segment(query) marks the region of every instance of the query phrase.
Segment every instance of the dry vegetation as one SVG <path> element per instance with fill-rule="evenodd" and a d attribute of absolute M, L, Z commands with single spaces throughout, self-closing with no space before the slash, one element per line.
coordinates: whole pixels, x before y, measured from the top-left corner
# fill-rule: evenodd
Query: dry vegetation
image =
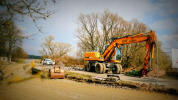
<path fill-rule="evenodd" d="M 78 24 L 77 33 L 76 35 L 78 39 L 78 47 L 79 49 L 78 54 L 80 54 L 82 59 L 83 57 L 84 52 L 98 51 L 102 54 L 104 50 L 104 45 L 111 42 L 113 37 L 114 38 L 119 38 L 127 35 L 131 35 L 141 33 L 147 34 L 147 32 L 151 30 L 148 26 L 141 22 L 140 22 L 136 19 L 130 20 L 132 21 L 127 21 L 125 20 L 117 14 L 112 12 L 108 10 L 103 11 L 105 12 L 100 13 L 80 14 L 78 18 Z M 145 54 L 145 44 L 146 43 L 142 42 L 141 43 L 137 43 L 125 45 L 122 46 L 122 64 L 123 68 L 126 68 L 130 67 L 135 69 L 139 69 L 143 67 L 143 65 Z M 166 69 L 171 67 L 171 61 L 167 54 L 163 52 L 163 50 L 159 47 L 161 47 L 161 43 L 158 39 L 157 45 L 159 48 L 159 68 L 163 70 L 167 70 Z M 154 57 L 155 57 L 152 61 L 152 68 L 150 68 L 151 71 L 151 69 L 155 71 L 156 67 L 156 56 L 156 50 L 155 48 L 155 53 Z"/>

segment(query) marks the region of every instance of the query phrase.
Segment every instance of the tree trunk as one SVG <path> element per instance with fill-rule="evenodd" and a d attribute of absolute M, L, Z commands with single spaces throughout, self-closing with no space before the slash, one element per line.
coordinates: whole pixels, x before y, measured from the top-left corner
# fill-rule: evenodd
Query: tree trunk
<path fill-rule="evenodd" d="M 11 62 L 12 49 L 12 45 L 9 41 L 9 45 L 8 56 L 8 61 Z"/>

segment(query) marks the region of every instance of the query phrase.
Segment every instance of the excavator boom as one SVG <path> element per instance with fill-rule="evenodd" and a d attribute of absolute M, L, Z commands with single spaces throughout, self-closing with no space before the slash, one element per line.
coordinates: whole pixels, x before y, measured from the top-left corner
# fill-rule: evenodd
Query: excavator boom
<path fill-rule="evenodd" d="M 142 76 L 146 75 L 148 71 L 148 64 L 150 56 L 151 53 L 151 57 L 153 57 L 154 49 L 156 38 L 155 32 L 154 31 L 150 31 L 149 34 L 145 34 L 141 33 L 136 35 L 127 36 L 120 38 L 115 38 L 105 50 L 103 54 L 101 55 L 97 52 L 89 52 L 84 54 L 84 60 L 87 61 L 91 61 L 108 62 L 114 62 L 110 59 L 114 56 L 116 52 L 116 48 L 118 48 L 122 45 L 134 43 L 142 42 L 146 41 L 145 52 L 144 66 L 142 72 Z"/>

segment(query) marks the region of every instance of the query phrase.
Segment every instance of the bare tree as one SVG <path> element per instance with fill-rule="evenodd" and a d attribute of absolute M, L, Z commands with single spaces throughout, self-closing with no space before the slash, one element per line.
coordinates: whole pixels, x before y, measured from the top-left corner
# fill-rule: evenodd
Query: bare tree
<path fill-rule="evenodd" d="M 45 11 L 46 9 L 47 4 L 48 6 L 49 0 L 47 3 L 47 0 L 42 1 L 38 0 L 1 0 L 0 2 L 0 6 L 4 7 L 6 10 L 7 11 L 1 12 L 1 16 L 8 18 L 10 20 L 22 20 L 24 15 L 27 16 L 29 16 L 31 18 L 35 25 L 38 29 L 41 33 L 42 32 L 41 27 L 38 26 L 36 20 L 41 19 L 46 19 L 51 15 L 55 13 L 54 9 L 53 11 Z M 20 18 L 14 15 L 22 15 L 22 19 L 18 19 Z M 54 0 L 51 1 L 55 4 L 57 2 Z"/>
<path fill-rule="evenodd" d="M 70 51 L 71 47 L 71 45 L 67 43 L 57 42 L 53 42 L 54 38 L 53 36 L 49 36 L 45 38 L 45 40 L 41 45 L 42 49 L 39 51 L 42 56 L 46 56 L 49 57 L 53 59 L 59 58 L 65 55 Z"/>
<path fill-rule="evenodd" d="M 16 47 L 21 47 L 22 45 L 22 34 L 20 30 L 14 27 L 16 26 L 12 23 L 13 24 L 10 24 L 9 28 L 10 27 L 9 31 L 7 35 L 8 43 L 8 57 L 9 61 L 12 56 L 12 49 Z"/>
<path fill-rule="evenodd" d="M 7 56 L 9 61 L 11 61 L 12 55 L 12 54 L 16 54 L 14 53 L 18 51 L 16 51 L 18 49 L 16 48 L 21 48 L 22 46 L 22 34 L 20 30 L 16 27 L 13 21 L 2 19 L 0 19 L 0 22 L 3 22 L 1 23 L 0 24 L 0 46 L 1 44 L 0 49 L 0 56 Z M 0 80 L 4 79 L 4 77 L 5 71 L 4 73 L 5 66 L 4 62 L 0 62 L 1 63 L 0 66 Z M 22 52 L 22 49 L 17 52 L 20 53 L 18 52 L 22 53 L 26 54 L 25 53 L 24 51 Z M 19 58 L 19 55 L 18 56 Z"/>
<path fill-rule="evenodd" d="M 79 44 L 80 45 L 83 47 L 85 47 L 85 50 L 88 51 L 96 51 L 97 47 L 97 43 L 98 39 L 97 37 L 98 31 L 98 14 L 92 13 L 91 14 L 83 15 L 85 14 L 80 14 L 78 18 L 79 22 L 80 23 L 78 23 L 80 27 L 77 30 L 77 35 L 76 35 L 80 41 Z"/>
<path fill-rule="evenodd" d="M 65 56 L 71 49 L 71 45 L 67 43 L 57 42 L 54 43 L 55 46 L 54 51 L 54 55 L 56 55 L 56 57 L 60 57 L 58 58 Z"/>
<path fill-rule="evenodd" d="M 6 32 L 8 29 L 7 25 L 5 24 L 5 20 L 4 20 L 0 18 L 0 46 L 1 44 L 0 49 L 0 56 L 6 56 L 6 51 L 5 50 L 7 38 L 6 40 L 5 36 L 6 38 L 6 33 L 8 32 Z"/>
<path fill-rule="evenodd" d="M 148 31 L 148 27 L 145 24 L 141 23 L 136 19 L 134 19 L 130 21 L 126 21 L 121 17 L 115 13 L 110 12 L 109 10 L 105 10 L 103 13 L 97 14 L 97 16 L 96 18 L 96 14 L 88 14 L 84 15 L 84 14 L 79 15 L 78 22 L 79 22 L 79 26 L 77 29 L 77 36 L 79 40 L 78 47 L 85 52 L 88 51 L 99 51 L 101 54 L 104 50 L 104 45 L 111 42 L 112 40 L 112 38 L 119 38 L 128 35 L 138 34 L 139 33 Z M 145 44 L 143 43 L 138 43 L 134 44 L 124 45 L 122 48 L 123 54 L 122 59 L 123 57 L 122 64 L 124 67 L 133 66 L 131 65 L 136 66 L 140 64 L 143 62 L 144 56 L 144 48 Z M 91 22 L 97 22 L 93 24 Z M 91 31 L 94 29 L 96 31 Z"/>
<path fill-rule="evenodd" d="M 102 31 L 100 33 L 100 41 L 102 42 L 99 42 L 100 46 L 100 48 L 99 46 L 100 51 L 104 51 L 104 47 L 103 49 L 104 45 L 105 45 L 111 42 L 112 40 L 112 38 L 121 37 L 122 37 L 125 32 L 126 32 L 127 23 L 124 19 L 123 21 L 123 18 L 119 16 L 115 13 L 110 12 L 109 10 L 106 10 L 102 13 L 101 14 L 99 18 L 101 25 L 101 29 Z"/>
<path fill-rule="evenodd" d="M 12 58 L 26 58 L 29 56 L 27 54 L 22 47 L 16 47 L 15 49 L 14 47 L 12 54 Z M 13 60 L 14 59 L 12 59 L 12 60 Z"/>
<path fill-rule="evenodd" d="M 7 56 L 9 60 L 10 61 L 12 54 L 12 50 L 17 47 L 21 47 L 22 45 L 22 35 L 21 31 L 17 28 L 13 21 L 6 20 L 2 20 L 0 21 L 4 21 L 3 25 L 0 25 L 1 26 L 1 30 L 0 28 L 2 34 L 0 34 L 0 42 L 2 45 L 1 49 L 0 50 L 2 51 L 0 55 L 3 56 Z"/>
<path fill-rule="evenodd" d="M 130 66 L 134 67 L 138 66 L 137 67 L 143 64 L 145 49 L 145 42 L 140 42 L 142 43 L 136 43 L 132 44 L 124 45 L 122 49 L 123 53 L 122 51 L 122 55 L 123 61 L 122 59 L 122 64 L 124 67 L 128 67 Z M 124 35 L 131 35 L 141 33 L 146 33 L 148 31 L 148 27 L 146 27 L 146 25 L 142 23 L 141 23 L 136 19 L 134 19 L 129 22 L 129 27 L 127 27 L 127 33 Z"/>

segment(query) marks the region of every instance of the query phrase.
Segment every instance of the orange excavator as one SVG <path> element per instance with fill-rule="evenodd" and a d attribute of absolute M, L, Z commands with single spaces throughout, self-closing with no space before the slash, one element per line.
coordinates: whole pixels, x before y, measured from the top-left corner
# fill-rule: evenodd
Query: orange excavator
<path fill-rule="evenodd" d="M 129 44 L 133 43 L 142 42 L 146 41 L 145 51 L 144 66 L 141 71 L 141 75 L 144 76 L 146 76 L 149 71 L 148 66 L 149 61 L 150 59 L 150 55 L 153 59 L 154 52 L 154 48 L 156 43 L 156 37 L 155 32 L 151 30 L 149 33 L 144 33 L 146 34 L 140 33 L 136 35 L 133 35 L 127 36 L 120 38 L 115 38 L 109 45 L 105 46 L 105 49 L 102 55 L 98 52 L 88 52 L 84 53 L 84 61 L 88 61 L 88 63 L 85 67 L 85 70 L 88 71 L 96 71 L 96 73 L 104 73 L 110 70 L 115 74 L 120 74 L 122 70 L 121 61 L 122 56 L 121 49 L 121 45 Z"/>

